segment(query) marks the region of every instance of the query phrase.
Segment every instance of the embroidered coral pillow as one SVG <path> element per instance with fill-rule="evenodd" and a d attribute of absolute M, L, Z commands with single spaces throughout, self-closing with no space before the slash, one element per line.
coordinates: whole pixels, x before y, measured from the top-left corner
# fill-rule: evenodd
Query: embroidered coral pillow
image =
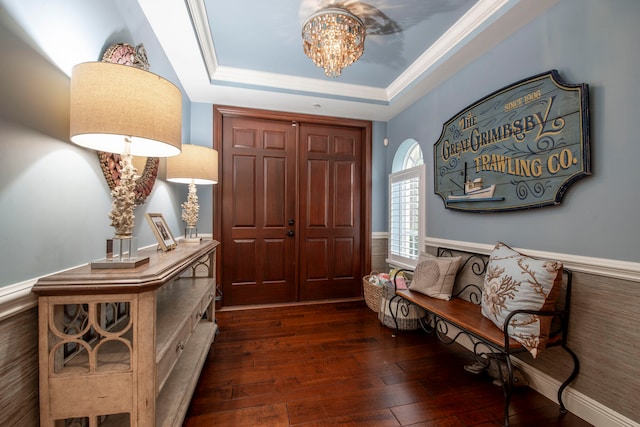
<path fill-rule="evenodd" d="M 483 315 L 493 321 L 500 329 L 504 330 L 504 324 L 509 314 L 516 310 L 552 311 L 561 288 L 562 280 L 563 264 L 559 262 L 535 259 L 524 255 L 514 250 L 502 242 L 498 242 L 490 256 L 484 280 L 481 305 Z M 508 328 L 508 335 L 519 342 L 536 358 L 547 345 L 552 317 L 527 314 L 516 314 L 510 321 Z"/>
<path fill-rule="evenodd" d="M 408 289 L 419 292 L 434 298 L 446 300 L 450 300 L 457 272 L 461 257 L 436 257 L 426 254 L 421 254 Z"/>

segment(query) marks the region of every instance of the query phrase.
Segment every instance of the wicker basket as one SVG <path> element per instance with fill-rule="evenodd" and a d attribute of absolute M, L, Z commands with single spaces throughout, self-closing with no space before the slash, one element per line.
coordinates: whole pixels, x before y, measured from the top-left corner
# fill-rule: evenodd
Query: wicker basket
<path fill-rule="evenodd" d="M 363 277 L 362 281 L 363 283 L 363 288 L 364 298 L 366 303 L 368 307 L 376 313 L 378 313 L 380 309 L 383 289 L 383 287 L 372 283 L 369 280 L 371 276 L 377 274 L 373 272 L 371 274 Z"/>
<path fill-rule="evenodd" d="M 413 304 L 406 305 L 406 311 L 399 309 L 398 304 L 403 304 L 399 298 L 389 302 L 395 294 L 395 289 L 392 285 L 382 287 L 381 307 L 378 313 L 378 318 L 380 322 L 391 329 L 395 329 L 397 320 L 398 330 L 415 330 L 421 327 L 420 320 L 426 316 L 425 310 Z M 392 316 L 392 310 L 397 315 L 396 322 Z"/>

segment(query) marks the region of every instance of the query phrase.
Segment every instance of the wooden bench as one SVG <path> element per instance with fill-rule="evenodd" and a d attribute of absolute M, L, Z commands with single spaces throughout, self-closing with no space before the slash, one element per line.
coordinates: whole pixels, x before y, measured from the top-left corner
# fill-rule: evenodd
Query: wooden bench
<path fill-rule="evenodd" d="M 527 351 L 520 343 L 510 337 L 507 328 L 503 331 L 481 313 L 481 305 L 482 281 L 488 265 L 488 256 L 484 255 L 440 247 L 437 251 L 437 256 L 462 256 L 451 301 L 440 300 L 408 289 L 395 289 L 395 294 L 389 301 L 389 310 L 395 324 L 395 334 L 398 334 L 397 320 L 398 314 L 406 313 L 411 303 L 427 311 L 426 317 L 420 321 L 423 329 L 430 333 L 435 333 L 440 340 L 448 344 L 456 341 L 465 334 L 473 344 L 473 351 L 478 361 L 487 365 L 490 356 L 506 361 L 507 375 L 502 378 L 504 398 L 504 425 L 509 426 L 509 405 L 514 386 L 513 366 L 510 355 Z M 572 272 L 564 268 L 563 291 L 555 310 L 546 312 L 526 310 L 513 311 L 504 324 L 508 325 L 512 316 L 522 313 L 553 317 L 554 321 L 547 347 L 560 346 L 570 355 L 573 361 L 573 370 L 567 379 L 559 386 L 558 399 L 561 413 L 567 413 L 562 398 L 562 391 L 577 377 L 579 370 L 579 362 L 577 356 L 567 345 L 567 332 L 568 326 L 572 276 Z M 411 270 L 398 270 L 392 279 L 395 287 L 395 278 L 401 271 L 411 273 Z M 459 330 L 450 334 L 449 325 L 455 326 Z M 498 370 L 502 376 L 502 368 Z"/>

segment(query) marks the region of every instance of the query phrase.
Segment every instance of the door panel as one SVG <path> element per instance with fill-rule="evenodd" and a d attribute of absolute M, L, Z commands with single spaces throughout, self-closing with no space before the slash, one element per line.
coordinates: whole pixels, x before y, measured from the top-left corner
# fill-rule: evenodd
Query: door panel
<path fill-rule="evenodd" d="M 305 211 L 307 214 L 303 216 L 307 228 L 317 228 L 326 229 L 329 225 L 329 211 L 327 206 L 329 194 L 329 170 L 330 166 L 328 160 L 308 160 L 307 186 L 308 190 L 305 199 L 307 209 Z"/>
<path fill-rule="evenodd" d="M 329 277 L 329 266 L 328 262 L 329 254 L 328 239 L 324 238 L 309 238 L 306 242 L 305 258 L 308 259 L 313 260 L 313 262 L 306 263 L 306 269 L 307 273 L 306 278 L 309 281 L 327 281 Z"/>
<path fill-rule="evenodd" d="M 289 219 L 295 218 L 296 170 L 295 130 L 289 122 L 277 122 L 225 116 L 223 120 L 223 151 L 222 208 L 223 280 L 224 304 L 229 305 L 287 302 L 296 300 L 295 275 L 295 238 L 287 235 L 290 230 Z"/>
<path fill-rule="evenodd" d="M 300 244 L 303 249 L 300 260 L 299 292 L 301 300 L 353 297 L 361 295 L 361 225 L 360 221 L 361 199 L 362 135 L 360 129 L 309 124 L 301 124 L 300 129 L 301 151 L 300 156 L 301 198 L 300 215 L 301 219 Z"/>
<path fill-rule="evenodd" d="M 355 256 L 355 247 L 353 238 L 335 238 L 335 254 L 334 258 L 335 268 L 335 277 L 341 279 L 351 279 L 354 277 L 353 270 L 353 260 Z"/>
<path fill-rule="evenodd" d="M 231 226 L 236 230 L 256 228 L 256 186 L 257 182 L 256 173 L 256 160 L 254 156 L 249 156 L 235 155 L 232 157 L 233 177 L 231 182 L 236 196 L 232 201 L 232 211 Z"/>
<path fill-rule="evenodd" d="M 356 193 L 353 187 L 357 180 L 355 174 L 354 165 L 352 161 L 335 161 L 335 199 L 334 203 L 336 207 L 335 212 L 335 220 L 334 224 L 336 228 L 341 227 L 352 229 L 356 226 L 355 201 Z"/>

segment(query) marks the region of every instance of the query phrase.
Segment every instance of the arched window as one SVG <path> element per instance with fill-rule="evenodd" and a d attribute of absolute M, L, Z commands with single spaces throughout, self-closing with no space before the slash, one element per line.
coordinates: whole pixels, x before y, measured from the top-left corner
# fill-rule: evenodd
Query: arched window
<path fill-rule="evenodd" d="M 421 147 L 415 139 L 408 139 L 402 143 L 395 154 L 392 166 L 392 172 L 389 177 L 389 228 L 388 263 L 394 266 L 413 268 L 418 258 L 424 240 L 426 224 L 425 214 L 426 210 L 425 201 L 425 169 Z"/>
<path fill-rule="evenodd" d="M 403 169 L 409 169 L 416 166 L 424 164 L 423 157 L 421 147 L 415 140 L 406 154 L 403 164 Z"/>

